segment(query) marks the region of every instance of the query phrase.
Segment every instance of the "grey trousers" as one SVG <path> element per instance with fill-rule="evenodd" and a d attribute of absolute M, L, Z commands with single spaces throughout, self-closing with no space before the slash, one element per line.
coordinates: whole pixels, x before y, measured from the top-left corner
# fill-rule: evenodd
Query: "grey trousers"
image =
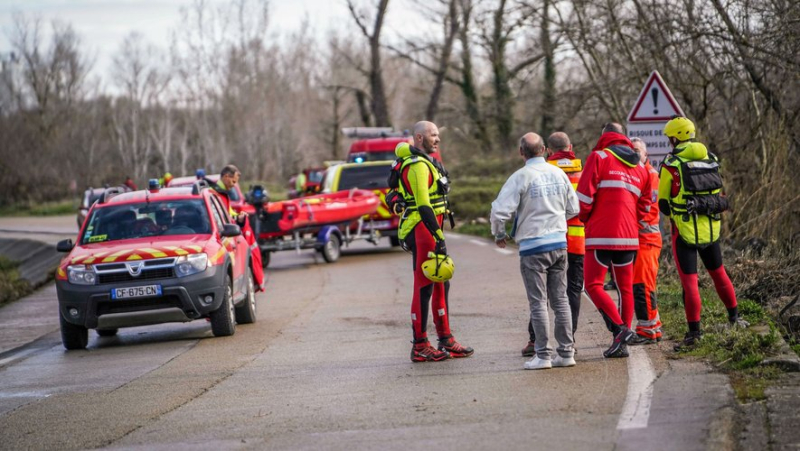
<path fill-rule="evenodd" d="M 555 327 L 554 334 L 558 344 L 557 353 L 564 358 L 573 356 L 573 344 L 572 317 L 567 294 L 567 250 L 562 249 L 526 256 L 520 256 L 520 267 L 523 280 L 526 289 L 531 311 L 531 322 L 536 336 L 535 347 L 536 355 L 542 360 L 550 360 L 552 355 L 552 348 L 549 344 L 549 328 L 548 299 L 555 316 Z"/>

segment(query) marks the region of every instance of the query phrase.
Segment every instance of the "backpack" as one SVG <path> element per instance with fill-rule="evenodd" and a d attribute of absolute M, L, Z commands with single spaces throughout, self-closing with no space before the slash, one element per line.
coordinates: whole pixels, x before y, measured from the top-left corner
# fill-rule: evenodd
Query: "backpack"
<path fill-rule="evenodd" d="M 685 208 L 687 215 L 708 215 L 717 219 L 721 213 L 731 208 L 728 200 L 720 195 L 723 185 L 722 179 L 719 170 L 719 165 L 717 159 L 712 153 L 709 158 L 703 160 L 685 161 L 679 157 L 675 157 L 680 161 L 681 186 L 684 192 Z"/>

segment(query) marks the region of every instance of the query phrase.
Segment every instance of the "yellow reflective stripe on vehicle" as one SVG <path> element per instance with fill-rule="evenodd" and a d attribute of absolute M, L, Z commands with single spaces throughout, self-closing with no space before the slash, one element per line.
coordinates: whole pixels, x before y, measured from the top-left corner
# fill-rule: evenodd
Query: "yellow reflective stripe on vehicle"
<path fill-rule="evenodd" d="M 175 253 L 176 255 L 181 256 L 188 255 L 188 252 L 180 248 L 173 246 L 164 246 L 164 248 L 169 250 Z"/>
<path fill-rule="evenodd" d="M 196 252 L 200 252 L 202 251 L 202 247 L 195 245 L 187 245 L 183 247 L 186 249 L 190 249 L 195 251 Z"/>
<path fill-rule="evenodd" d="M 152 248 L 141 248 L 136 251 L 139 252 L 144 252 L 152 255 L 153 257 L 158 258 L 163 258 L 168 256 L 167 254 L 159 250 Z"/>
<path fill-rule="evenodd" d="M 582 226 L 568 226 L 567 236 L 578 236 L 582 237 L 585 236 L 585 228 Z"/>
<path fill-rule="evenodd" d="M 142 258 L 141 256 L 137 254 L 133 254 L 127 258 L 128 261 L 141 260 Z"/>
<path fill-rule="evenodd" d="M 117 260 L 118 258 L 127 253 L 133 252 L 133 250 L 131 249 L 124 249 L 126 250 L 119 251 L 115 253 L 110 255 L 102 260 L 103 263 L 112 262 Z"/>
<path fill-rule="evenodd" d="M 57 273 L 59 277 L 66 277 L 66 273 L 60 266 L 57 270 Z"/>

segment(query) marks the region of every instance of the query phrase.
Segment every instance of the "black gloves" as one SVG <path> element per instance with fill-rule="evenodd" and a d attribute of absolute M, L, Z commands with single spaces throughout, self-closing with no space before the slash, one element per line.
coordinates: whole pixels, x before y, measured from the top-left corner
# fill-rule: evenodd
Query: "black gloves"
<path fill-rule="evenodd" d="M 442 241 L 437 241 L 436 244 L 434 251 L 436 254 L 443 255 L 447 255 L 447 251 L 446 244 L 444 240 L 440 240 Z"/>

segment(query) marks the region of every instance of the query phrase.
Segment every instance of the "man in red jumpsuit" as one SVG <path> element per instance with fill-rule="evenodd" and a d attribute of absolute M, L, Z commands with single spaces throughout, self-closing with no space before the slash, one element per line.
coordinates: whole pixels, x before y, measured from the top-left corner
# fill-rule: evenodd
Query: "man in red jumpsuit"
<path fill-rule="evenodd" d="M 649 183 L 649 175 L 620 124 L 610 123 L 604 126 L 602 135 L 587 159 L 577 190 L 580 207 L 579 217 L 585 224 L 585 255 L 584 278 L 586 292 L 605 319 L 613 334 L 612 344 L 603 354 L 605 358 L 627 357 L 628 353 L 626 344 L 635 334 L 630 328 L 633 312 L 633 265 L 639 245 L 639 220 L 643 220 L 652 201 L 652 190 Z M 620 307 L 603 289 L 604 278 L 610 268 L 618 287 Z"/>

